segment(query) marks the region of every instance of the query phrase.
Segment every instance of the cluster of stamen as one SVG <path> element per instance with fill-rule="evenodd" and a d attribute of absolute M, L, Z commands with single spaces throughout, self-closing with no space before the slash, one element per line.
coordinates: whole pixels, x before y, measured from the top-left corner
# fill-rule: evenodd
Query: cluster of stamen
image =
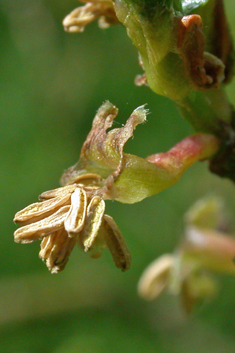
<path fill-rule="evenodd" d="M 123 238 L 114 220 L 109 216 L 105 214 L 105 203 L 102 197 L 102 188 L 98 185 L 101 178 L 96 174 L 88 175 L 78 177 L 76 181 L 72 184 L 42 193 L 38 198 L 43 202 L 38 202 L 31 205 L 16 213 L 14 221 L 22 227 L 15 231 L 14 236 L 16 242 L 23 243 L 29 243 L 33 241 L 42 239 L 41 248 L 39 255 L 41 259 L 45 260 L 47 267 L 52 273 L 56 273 L 62 270 L 65 266 L 69 258 L 71 251 L 77 242 L 83 250 L 90 253 L 91 257 L 96 258 L 100 256 L 103 249 L 108 247 L 111 253 L 116 266 L 126 271 L 130 266 L 130 254 Z M 86 185 L 88 180 L 91 185 Z"/>

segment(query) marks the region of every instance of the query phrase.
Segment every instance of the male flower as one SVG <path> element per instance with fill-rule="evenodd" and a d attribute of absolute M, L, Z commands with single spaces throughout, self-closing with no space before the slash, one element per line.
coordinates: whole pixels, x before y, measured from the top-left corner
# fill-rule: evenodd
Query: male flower
<path fill-rule="evenodd" d="M 89 252 L 93 258 L 100 256 L 102 249 L 108 247 L 113 257 L 116 266 L 125 270 L 130 267 L 130 255 L 125 243 L 117 226 L 112 218 L 104 214 L 105 208 L 104 200 L 116 200 L 120 202 L 132 204 L 164 190 L 177 182 L 185 170 L 196 161 L 208 158 L 218 150 L 218 139 L 209 134 L 198 134 L 187 137 L 167 152 L 151 155 L 145 159 L 134 155 L 124 153 L 123 149 L 129 138 L 133 136 L 133 132 L 137 125 L 145 121 L 147 112 L 143 106 L 139 107 L 132 112 L 125 125 L 120 128 L 111 129 L 114 119 L 118 113 L 118 109 L 109 102 L 105 102 L 99 109 L 93 121 L 92 127 L 82 148 L 79 161 L 65 172 L 61 179 L 62 187 L 57 189 L 45 192 L 40 195 L 41 202 L 30 205 L 16 214 L 14 221 L 21 226 L 14 234 L 15 242 L 26 243 L 42 239 L 40 257 L 45 260 L 48 268 L 54 273 L 62 270 L 67 262 L 71 251 L 77 242 L 85 252 Z"/>

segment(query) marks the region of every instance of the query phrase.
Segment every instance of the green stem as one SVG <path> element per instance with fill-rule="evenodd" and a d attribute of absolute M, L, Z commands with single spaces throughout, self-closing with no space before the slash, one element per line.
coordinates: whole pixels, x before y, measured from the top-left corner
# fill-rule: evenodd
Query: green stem
<path fill-rule="evenodd" d="M 208 133 L 212 133 L 221 139 L 228 138 L 234 134 L 232 126 L 232 120 L 234 112 L 233 108 L 229 102 L 227 98 L 226 94 L 223 88 L 218 89 L 211 89 L 207 91 L 202 92 L 198 91 L 194 91 L 188 96 L 184 98 L 181 102 L 177 102 L 177 104 L 183 117 L 193 126 L 196 131 L 202 131 Z"/>

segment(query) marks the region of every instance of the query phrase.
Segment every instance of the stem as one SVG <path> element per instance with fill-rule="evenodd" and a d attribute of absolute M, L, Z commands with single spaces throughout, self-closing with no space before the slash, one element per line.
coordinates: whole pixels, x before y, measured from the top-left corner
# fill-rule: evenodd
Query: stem
<path fill-rule="evenodd" d="M 208 134 L 196 134 L 186 138 L 177 144 L 171 149 L 168 152 L 152 155 L 146 158 L 149 162 L 167 169 L 176 176 L 181 176 L 185 170 L 198 160 L 208 159 L 214 156 L 217 152 L 220 146 L 220 142 L 215 136 Z"/>
<path fill-rule="evenodd" d="M 231 125 L 233 118 L 234 111 L 231 105 L 228 100 L 225 92 L 223 88 L 218 89 L 213 89 L 203 92 L 199 91 L 195 92 L 195 91 L 188 96 L 181 102 L 177 102 L 177 104 L 183 117 L 186 118 L 196 131 L 200 131 L 208 133 L 212 133 L 223 140 L 229 138 L 234 135 L 234 131 Z"/>

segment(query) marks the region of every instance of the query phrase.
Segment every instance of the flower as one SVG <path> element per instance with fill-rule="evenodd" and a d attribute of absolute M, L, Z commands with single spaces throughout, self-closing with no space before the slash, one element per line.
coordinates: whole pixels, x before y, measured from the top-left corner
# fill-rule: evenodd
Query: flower
<path fill-rule="evenodd" d="M 235 239 L 219 230 L 225 226 L 225 218 L 222 212 L 222 205 L 219 199 L 210 197 L 206 199 L 198 201 L 187 213 L 185 218 L 186 224 L 185 237 L 174 253 L 163 255 L 147 267 L 140 279 L 138 286 L 138 291 L 141 297 L 150 300 L 155 298 L 165 290 L 168 289 L 171 294 L 180 296 L 183 307 L 187 313 L 191 312 L 193 308 L 200 300 L 213 295 L 217 289 L 217 284 L 210 274 L 212 272 L 227 273 L 233 275 L 235 274 L 235 267 L 234 263 L 235 253 Z"/>
<path fill-rule="evenodd" d="M 75 165 L 66 170 L 61 179 L 62 187 L 57 189 L 45 192 L 40 195 L 41 202 L 30 205 L 15 215 L 14 221 L 22 227 L 14 233 L 15 242 L 28 243 L 38 239 L 43 239 L 41 246 L 40 257 L 45 260 L 48 267 L 53 273 L 58 272 L 63 269 L 75 244 L 79 243 L 83 250 L 90 253 L 92 257 L 99 257 L 103 248 L 108 247 L 113 257 L 116 266 L 125 270 L 130 267 L 130 254 L 117 226 L 112 218 L 104 214 L 105 208 L 104 200 L 116 200 L 120 202 L 132 204 L 164 190 L 177 182 L 185 170 L 195 162 L 209 158 L 218 150 L 218 139 L 208 134 L 198 134 L 190 136 L 180 142 L 167 152 L 151 155 L 145 159 L 131 154 L 124 153 L 124 147 L 126 143 L 132 136 L 137 125 L 145 122 L 147 113 L 143 105 L 135 109 L 122 127 L 110 129 L 119 110 L 111 103 L 106 101 L 98 110 L 93 122 L 92 127 L 82 147 L 79 160 Z"/>
<path fill-rule="evenodd" d="M 215 154 L 218 150 L 220 143 L 218 139 L 212 135 L 208 134 L 197 134 L 189 136 L 177 144 L 167 152 L 155 154 L 144 158 L 124 152 L 124 147 L 127 141 L 133 136 L 135 128 L 140 124 L 145 123 L 148 112 L 145 108 L 145 105 L 140 106 L 135 109 L 122 127 L 110 129 L 118 113 L 118 108 L 107 100 L 98 110 L 92 124 L 92 127 L 82 147 L 79 161 L 65 172 L 61 180 L 62 185 L 70 184 L 80 175 L 86 173 L 94 173 L 100 175 L 105 181 L 103 190 L 105 199 L 117 200 L 117 201 L 130 204 L 139 202 L 145 198 L 158 193 L 173 185 L 178 182 L 185 170 L 198 160 L 206 160 Z"/>
<path fill-rule="evenodd" d="M 131 257 L 124 240 L 116 224 L 112 218 L 104 213 L 105 209 L 105 203 L 102 196 L 102 180 L 97 174 L 86 174 L 80 176 L 71 184 L 52 190 L 44 192 L 39 196 L 40 202 L 32 204 L 15 214 L 14 221 L 22 227 L 15 231 L 14 236 L 16 242 L 23 243 L 29 243 L 36 240 L 41 240 L 41 249 L 39 255 L 41 259 L 46 261 L 46 264 L 51 273 L 57 273 L 63 270 L 76 243 L 86 252 L 90 253 L 91 257 L 96 258 L 100 256 L 103 249 L 107 247 L 110 251 L 116 266 L 124 271 L 130 268 Z"/>

